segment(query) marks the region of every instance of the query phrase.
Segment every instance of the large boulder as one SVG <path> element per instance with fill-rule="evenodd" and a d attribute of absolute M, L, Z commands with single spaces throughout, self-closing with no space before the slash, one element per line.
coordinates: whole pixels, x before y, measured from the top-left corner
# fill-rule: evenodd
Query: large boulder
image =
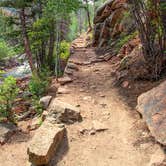
<path fill-rule="evenodd" d="M 54 156 L 59 146 L 63 139 L 65 131 L 65 128 L 62 126 L 56 124 L 49 120 L 45 120 L 41 127 L 37 130 L 35 135 L 32 139 L 28 147 L 28 148 L 27 152 L 29 156 L 29 161 L 33 164 L 31 165 L 39 166 L 48 164 L 50 161 Z"/>
<path fill-rule="evenodd" d="M 56 99 L 54 99 L 50 104 L 49 109 L 48 107 L 49 113 L 49 115 L 48 116 L 54 119 L 55 119 L 56 122 L 59 123 L 71 124 L 77 121 L 81 121 L 82 119 L 82 117 L 81 117 L 79 109 L 67 103 L 60 101 Z"/>
<path fill-rule="evenodd" d="M 141 113 L 149 128 L 152 134 L 158 142 L 159 142 L 164 145 L 166 145 L 166 81 L 163 82 L 163 83 L 149 91 L 145 93 L 138 97 L 138 103 L 137 108 L 140 113 Z"/>

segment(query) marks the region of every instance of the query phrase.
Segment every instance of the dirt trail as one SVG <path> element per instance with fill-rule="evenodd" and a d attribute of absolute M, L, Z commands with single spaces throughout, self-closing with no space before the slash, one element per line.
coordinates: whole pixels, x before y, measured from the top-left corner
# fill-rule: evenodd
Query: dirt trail
<path fill-rule="evenodd" d="M 139 117 L 135 110 L 131 110 L 123 101 L 116 88 L 113 87 L 113 81 L 111 77 L 111 71 L 109 63 L 104 62 L 96 63 L 88 65 L 79 65 L 79 72 L 74 72 L 74 77 L 73 75 L 74 82 L 65 86 L 65 88 L 71 93 L 59 95 L 56 97 L 65 102 L 71 103 L 72 105 L 79 106 L 83 117 L 83 122 L 66 127 L 68 132 L 66 143 L 59 153 L 54 163 L 57 163 L 57 166 L 146 166 L 151 165 L 150 162 L 152 154 L 159 149 L 159 146 L 155 144 L 144 124 Z M 90 60 L 95 58 L 96 56 L 93 49 L 77 48 L 74 55 L 71 57 L 70 61 L 80 64 L 82 63 L 87 64 Z M 89 130 L 92 125 L 93 121 L 97 121 L 108 127 L 108 130 L 101 132 L 96 132 L 94 136 Z"/>
<path fill-rule="evenodd" d="M 78 65 L 80 71 L 75 71 L 73 77 L 74 81 L 72 83 L 68 84 L 63 87 L 70 93 L 66 94 L 59 94 L 57 98 L 65 102 L 67 102 L 80 108 L 83 118 L 82 122 L 67 126 L 67 135 L 62 146 L 61 146 L 57 155 L 50 165 L 52 166 L 129 166 L 151 166 L 150 161 L 152 156 L 154 156 L 155 152 L 159 150 L 159 154 L 162 153 L 159 146 L 154 142 L 148 131 L 136 112 L 136 111 L 127 106 L 123 99 L 119 94 L 117 89 L 113 85 L 113 81 L 111 77 L 111 71 L 110 64 L 106 62 L 94 63 L 88 65 L 88 62 L 96 57 L 93 49 L 85 49 L 81 44 L 81 48 L 76 48 L 75 52 L 72 56 L 70 60 L 76 63 L 83 63 L 87 65 Z M 23 140 L 14 141 L 0 148 L 0 166 L 26 166 L 27 155 L 26 154 L 26 149 L 29 139 Z M 108 130 L 97 132 L 93 132 L 91 129 L 94 121 L 101 122 Z M 83 43 L 82 39 L 78 39 L 76 43 Z"/>

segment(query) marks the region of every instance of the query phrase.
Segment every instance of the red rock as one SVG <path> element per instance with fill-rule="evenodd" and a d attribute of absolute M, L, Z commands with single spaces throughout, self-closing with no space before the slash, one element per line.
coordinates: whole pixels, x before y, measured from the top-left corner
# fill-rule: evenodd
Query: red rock
<path fill-rule="evenodd" d="M 159 142 L 164 145 L 166 145 L 166 92 L 165 94 L 166 88 L 166 81 L 164 82 L 155 88 L 145 93 L 138 97 L 138 103 L 137 108 L 138 110 L 142 115 L 147 124 L 147 125 L 155 139 Z"/>

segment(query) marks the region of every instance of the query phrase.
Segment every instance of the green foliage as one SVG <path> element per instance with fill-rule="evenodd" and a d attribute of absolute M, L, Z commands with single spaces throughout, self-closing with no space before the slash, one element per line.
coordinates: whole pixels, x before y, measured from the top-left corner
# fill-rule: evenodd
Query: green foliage
<path fill-rule="evenodd" d="M 4 76 L 2 75 L 6 73 L 2 70 L 0 70 L 0 78 L 1 78 Z"/>
<path fill-rule="evenodd" d="M 64 33 L 69 31 L 69 26 L 70 18 L 72 18 L 70 14 L 76 12 L 82 4 L 82 0 L 40 0 L 42 1 L 34 0 L 14 0 L 16 1 L 10 0 L 5 0 L 0 2 L 0 7 L 4 11 L 0 13 L 1 17 L 3 21 L 2 22 L 3 26 L 0 25 L 0 30 L 2 29 L 3 33 L 0 33 L 0 37 L 2 36 L 13 45 L 17 48 L 22 48 L 23 45 L 25 52 L 27 47 L 31 48 L 30 49 L 30 53 L 28 57 L 30 62 L 33 57 L 33 59 L 37 65 L 37 70 L 41 70 L 42 67 L 46 65 L 52 70 L 54 70 L 56 65 L 54 52 L 55 52 L 54 45 L 62 40 L 66 40 L 70 39 L 71 40 L 75 37 L 76 33 L 75 32 L 75 27 L 72 33 L 74 34 L 69 35 L 70 37 Z M 67 59 L 69 55 L 68 48 L 67 44 L 62 43 L 62 52 L 59 47 L 56 51 L 59 55 L 55 57 L 62 57 L 63 59 Z M 23 39 L 26 38 L 29 42 L 25 44 Z M 75 21 L 78 20 L 75 14 Z M 22 51 L 22 49 L 17 49 L 18 51 Z M 67 23 L 67 25 L 63 25 L 63 23 Z M 59 40 L 57 35 L 59 32 Z M 25 12 L 28 11 L 28 14 Z M 60 44 L 57 45 L 60 47 Z"/>
<path fill-rule="evenodd" d="M 41 115 L 41 114 L 43 111 L 42 105 L 39 103 L 39 99 L 44 95 L 48 87 L 50 82 L 49 77 L 51 74 L 48 69 L 44 69 L 38 74 L 40 75 L 36 76 L 33 75 L 29 84 L 29 90 L 32 95 L 31 101 L 32 99 L 32 105 L 35 110 L 36 110 L 37 114 Z"/>
<path fill-rule="evenodd" d="M 166 2 L 162 2 L 160 5 L 160 7 L 162 10 L 166 10 Z"/>
<path fill-rule="evenodd" d="M 48 71 L 48 73 L 45 71 L 43 71 L 38 74 L 41 76 L 37 76 L 33 75 L 29 84 L 29 90 L 31 94 L 32 94 L 34 98 L 38 98 L 38 99 L 45 93 L 47 88 L 49 84 L 49 80 L 48 78 L 50 73 Z"/>
<path fill-rule="evenodd" d="M 128 35 L 125 34 L 121 35 L 121 36 L 117 41 L 117 43 L 115 47 L 116 52 L 118 52 L 124 44 L 128 42 L 130 40 L 134 38 L 138 33 L 137 31 L 134 32 Z"/>
<path fill-rule="evenodd" d="M 35 96 L 33 96 L 32 101 L 32 105 L 34 109 L 38 115 L 41 115 L 43 111 L 43 108 L 39 101 L 39 98 Z"/>
<path fill-rule="evenodd" d="M 14 55 L 15 55 L 15 53 L 14 49 L 7 44 L 4 40 L 0 40 L 0 59 Z"/>
<path fill-rule="evenodd" d="M 48 19 L 44 18 L 42 18 L 37 20 L 33 23 L 33 25 L 32 30 L 28 33 L 31 41 L 31 46 L 32 50 L 38 50 L 38 47 L 40 47 L 43 41 L 47 41 L 49 37 L 49 23 Z"/>
<path fill-rule="evenodd" d="M 19 90 L 16 83 L 16 79 L 14 77 L 10 76 L 6 78 L 5 79 L 2 85 L 0 85 L 0 117 L 7 117 L 8 120 L 13 123 L 15 122 L 14 114 L 12 110 L 12 107 L 14 103 L 14 101 L 18 94 Z"/>
<path fill-rule="evenodd" d="M 68 40 L 71 41 L 72 41 L 77 37 L 78 33 L 78 28 L 79 30 L 78 23 L 77 15 L 74 11 L 71 15 L 70 26 L 69 27 Z"/>
<path fill-rule="evenodd" d="M 68 42 L 64 41 L 62 41 L 60 45 L 60 58 L 63 59 L 67 60 L 69 58 L 70 54 L 70 44 Z"/>

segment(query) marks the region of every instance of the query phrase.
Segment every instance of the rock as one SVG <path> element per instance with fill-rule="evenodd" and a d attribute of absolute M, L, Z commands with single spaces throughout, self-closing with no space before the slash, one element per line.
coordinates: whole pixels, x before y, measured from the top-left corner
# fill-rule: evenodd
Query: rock
<path fill-rule="evenodd" d="M 82 65 L 89 65 L 93 62 L 89 61 L 85 61 L 87 62 L 83 62 Z"/>
<path fill-rule="evenodd" d="M 119 80 L 123 78 L 128 76 L 128 70 L 122 70 L 124 71 L 117 72 L 116 75 L 116 80 Z"/>
<path fill-rule="evenodd" d="M 48 112 L 47 111 L 43 111 L 42 115 L 41 116 L 42 121 L 44 121 L 46 118 L 48 114 Z"/>
<path fill-rule="evenodd" d="M 85 89 L 81 89 L 78 91 L 82 92 L 85 92 Z"/>
<path fill-rule="evenodd" d="M 57 123 L 62 123 L 71 124 L 77 121 L 81 121 L 82 119 L 82 117 L 81 117 L 79 109 L 67 103 L 62 102 L 56 99 L 54 99 L 51 103 L 48 110 L 49 110 L 50 114 L 49 112 L 49 117 L 50 117 L 54 118 Z"/>
<path fill-rule="evenodd" d="M 129 82 L 128 81 L 124 81 L 122 84 L 123 89 L 124 88 L 127 88 L 129 86 Z"/>
<path fill-rule="evenodd" d="M 157 145 L 157 148 L 154 154 L 152 154 L 150 161 L 148 165 L 149 166 L 160 166 L 158 165 L 163 166 L 158 163 L 163 163 L 164 159 L 165 159 L 165 155 L 163 149 L 159 146 L 161 145 Z"/>
<path fill-rule="evenodd" d="M 102 98 L 107 97 L 103 94 L 100 94 L 100 97 L 104 97 Z"/>
<path fill-rule="evenodd" d="M 33 112 L 30 110 L 24 113 L 20 116 L 17 117 L 17 121 L 21 121 L 26 119 L 32 116 L 30 115 L 33 115 Z"/>
<path fill-rule="evenodd" d="M 166 92 L 166 81 L 149 91 L 145 93 L 144 93 L 138 97 L 138 103 L 137 107 L 138 111 L 142 114 L 143 118 L 146 122 L 149 129 L 150 129 L 151 133 L 155 138 L 157 141 L 164 145 L 166 145 L 166 104 L 165 100 L 166 96 L 165 90 Z"/>
<path fill-rule="evenodd" d="M 104 55 L 104 59 L 105 61 L 109 61 L 114 55 L 113 55 L 109 53 L 108 53 Z"/>
<path fill-rule="evenodd" d="M 30 125 L 28 125 L 27 129 L 30 131 L 38 129 L 40 126 L 40 121 L 39 117 L 34 117 L 36 118 L 33 118 Z"/>
<path fill-rule="evenodd" d="M 69 94 L 71 92 L 69 90 L 63 87 L 59 87 L 58 90 L 58 94 Z"/>
<path fill-rule="evenodd" d="M 101 131 L 108 130 L 108 127 L 104 124 L 98 121 L 94 120 L 93 123 L 93 129 L 95 129 L 97 131 Z"/>
<path fill-rule="evenodd" d="M 10 123 L 0 123 L 0 144 L 2 145 L 6 143 L 7 140 L 8 142 L 8 140 L 14 133 L 18 131 L 18 128 L 14 125 Z"/>
<path fill-rule="evenodd" d="M 87 101 L 91 101 L 92 99 L 92 97 L 90 96 L 87 96 L 83 97 L 83 100 Z"/>
<path fill-rule="evenodd" d="M 73 63 L 68 63 L 67 66 L 67 68 L 72 69 L 78 71 L 79 69 L 77 65 Z"/>
<path fill-rule="evenodd" d="M 94 58 L 96 59 L 92 59 L 91 62 L 92 63 L 96 63 L 106 61 L 104 59 L 100 59 Z"/>
<path fill-rule="evenodd" d="M 64 73 L 68 75 L 73 75 L 73 70 L 69 69 L 65 69 Z"/>
<path fill-rule="evenodd" d="M 94 89 L 98 88 L 94 85 L 90 86 L 91 89 Z"/>
<path fill-rule="evenodd" d="M 45 96 L 41 98 L 39 102 L 45 110 L 46 109 L 47 109 L 52 99 L 52 96 Z"/>
<path fill-rule="evenodd" d="M 48 86 L 47 93 L 50 97 L 51 96 L 55 97 L 58 89 L 57 83 L 55 83 L 53 82 L 49 88 Z"/>
<path fill-rule="evenodd" d="M 64 77 L 58 79 L 58 80 L 61 85 L 64 85 L 73 81 L 70 77 L 66 76 Z"/>
<path fill-rule="evenodd" d="M 41 127 L 37 130 L 35 135 L 30 142 L 29 146 L 28 147 L 27 152 L 29 156 L 29 161 L 33 164 L 38 166 L 40 165 L 44 165 L 48 164 L 55 154 L 59 146 L 63 139 L 65 131 L 65 129 L 64 127 L 60 128 L 57 124 L 54 124 L 49 121 L 45 120 L 47 121 L 44 121 Z"/>
<path fill-rule="evenodd" d="M 121 33 L 130 31 L 131 26 L 134 30 L 133 21 L 127 21 L 129 20 L 128 16 L 126 19 L 125 16 L 125 12 L 129 10 L 128 8 L 127 1 L 125 0 L 107 0 L 101 7 L 97 9 L 96 14 L 94 17 L 94 31 L 93 46 L 97 46 L 99 48 L 108 45 L 110 46 L 110 39 L 112 40 L 111 45 L 115 39 L 116 41 L 118 36 L 119 37 Z M 107 61 L 112 58 L 112 55 L 109 55 L 105 57 L 106 62 Z"/>
<path fill-rule="evenodd" d="M 96 134 L 96 130 L 92 130 L 94 129 L 90 130 L 89 135 L 95 135 Z"/>

